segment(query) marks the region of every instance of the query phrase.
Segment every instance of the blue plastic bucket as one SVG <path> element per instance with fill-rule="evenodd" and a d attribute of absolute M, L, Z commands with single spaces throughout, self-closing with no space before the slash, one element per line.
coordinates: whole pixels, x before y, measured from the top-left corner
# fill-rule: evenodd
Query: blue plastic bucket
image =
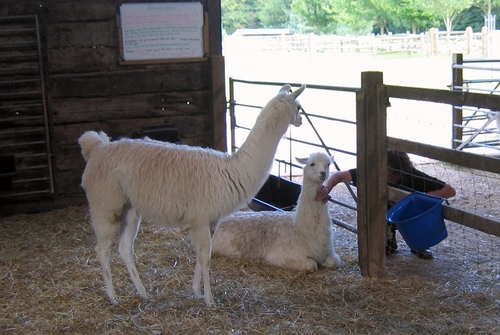
<path fill-rule="evenodd" d="M 416 192 L 410 194 L 392 206 L 386 214 L 386 218 L 388 222 L 394 224 L 400 232 L 405 241 L 410 248 L 418 250 L 425 249 L 437 244 L 447 237 L 447 232 L 442 215 L 442 203 L 445 199 L 438 197 L 429 195 L 424 193 Z"/>

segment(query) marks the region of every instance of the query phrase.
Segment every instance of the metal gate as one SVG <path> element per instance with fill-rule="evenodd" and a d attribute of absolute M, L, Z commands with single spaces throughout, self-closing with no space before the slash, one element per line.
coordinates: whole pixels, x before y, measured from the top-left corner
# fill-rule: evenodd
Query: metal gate
<path fill-rule="evenodd" d="M 273 174 L 291 181 L 297 174 L 301 174 L 302 167 L 294 163 L 294 157 L 296 157 L 316 151 L 325 151 L 328 155 L 356 157 L 355 147 L 345 147 L 345 140 L 342 144 L 335 141 L 324 140 L 323 137 L 329 135 L 324 126 L 335 128 L 340 127 L 352 127 L 354 136 L 356 124 L 355 120 L 347 118 L 343 112 L 337 116 L 331 111 L 325 109 L 320 102 L 320 109 L 326 112 L 321 114 L 308 112 L 302 107 L 301 112 L 305 124 L 300 128 L 306 131 L 300 134 L 292 134 L 292 127 L 289 128 L 289 133 L 284 136 L 278 147 L 278 151 L 274 159 L 275 163 L 268 182 L 273 182 Z M 229 101 L 228 105 L 230 121 L 230 147 L 233 154 L 245 140 L 253 124 L 253 119 L 264 105 L 262 104 L 255 105 L 253 101 L 263 97 L 270 97 L 277 91 L 277 87 L 280 87 L 287 83 L 275 82 L 262 82 L 229 78 Z M 351 101 L 355 102 L 355 93 L 359 91 L 359 88 L 333 86 L 313 85 L 307 85 L 308 95 L 314 95 L 320 94 L 330 96 L 337 94 L 346 94 Z M 357 228 L 349 223 L 331 217 L 332 222 L 352 232 L 357 233 Z M 331 197 L 331 202 L 356 212 L 357 207 Z M 355 202 L 357 202 L 357 198 L 350 185 L 345 184 Z M 341 170 L 336 159 L 333 164 L 336 170 Z M 300 88 L 301 83 L 288 83 L 292 86 Z M 272 204 L 264 204 L 268 208 L 273 208 Z M 332 146 L 333 143 L 339 144 L 338 146 Z M 317 102 L 322 100 L 317 98 Z"/>

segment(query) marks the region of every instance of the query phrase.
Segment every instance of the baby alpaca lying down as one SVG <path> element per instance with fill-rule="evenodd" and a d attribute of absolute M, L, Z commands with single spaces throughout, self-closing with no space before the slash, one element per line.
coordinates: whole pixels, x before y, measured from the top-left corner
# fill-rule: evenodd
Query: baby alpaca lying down
<path fill-rule="evenodd" d="M 304 159 L 296 159 L 299 163 L 304 164 L 303 184 L 295 212 L 264 211 L 260 212 L 244 211 L 234 213 L 221 221 L 213 236 L 212 245 L 212 253 L 235 258 L 260 258 L 272 265 L 293 270 L 304 271 L 310 271 L 317 270 L 318 264 L 325 267 L 339 267 L 341 262 L 340 257 L 335 253 L 334 248 L 332 228 L 327 204 L 314 200 L 317 191 L 328 176 L 331 157 L 322 153 L 315 153 Z"/>

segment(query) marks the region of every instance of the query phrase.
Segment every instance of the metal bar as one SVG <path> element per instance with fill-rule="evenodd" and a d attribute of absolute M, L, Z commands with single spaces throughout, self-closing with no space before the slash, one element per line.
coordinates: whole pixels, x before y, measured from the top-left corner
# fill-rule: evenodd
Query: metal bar
<path fill-rule="evenodd" d="M 19 179 L 15 181 L 11 182 L 14 184 L 24 184 L 33 182 L 46 181 L 50 179 L 47 177 L 41 177 L 39 178 L 33 178 Z"/>
<path fill-rule="evenodd" d="M 0 130 L 0 134 L 16 134 L 31 133 L 36 132 L 43 131 L 46 129 L 43 127 L 25 127 L 27 128 L 11 130 L 10 129 L 4 130 Z"/>
<path fill-rule="evenodd" d="M 492 59 L 482 58 L 479 58 L 475 59 L 465 59 L 464 58 L 463 63 L 500 63 L 500 59 Z"/>
<path fill-rule="evenodd" d="M 28 146 L 35 145 L 44 144 L 47 142 L 43 141 L 35 141 L 31 142 L 16 143 L 6 144 L 0 144 L 0 148 L 13 148 L 23 146 Z"/>
<path fill-rule="evenodd" d="M 3 195 L 0 194 L 0 198 L 5 198 L 20 197 L 38 195 L 48 194 L 53 193 L 48 190 L 39 190 L 41 191 L 23 192 L 15 192 Z"/>
<path fill-rule="evenodd" d="M 43 112 L 46 132 L 45 136 L 46 140 L 46 156 L 49 168 L 50 186 L 51 193 L 54 193 L 55 190 L 54 185 L 54 181 L 52 161 L 51 156 L 52 156 L 51 152 L 50 131 L 48 119 L 48 115 L 46 99 L 45 94 L 45 83 L 43 69 L 43 63 L 40 36 L 38 16 L 36 13 L 34 16 L 36 28 L 37 49 L 38 53 L 38 58 L 40 78 L 41 90 L 43 106 Z"/>
<path fill-rule="evenodd" d="M 312 84 L 306 84 L 307 87 L 313 89 L 329 90 L 345 92 L 352 92 L 354 93 L 360 90 L 359 88 L 348 87 L 334 86 L 327 86 Z M 299 83 L 276 82 L 251 81 L 249 80 L 234 79 L 233 77 L 233 82 L 236 82 L 248 84 L 262 85 L 275 86 L 282 86 L 286 84 L 293 86 L 299 87 L 303 84 Z"/>
<path fill-rule="evenodd" d="M 24 45 L 27 46 L 34 45 L 37 43 L 28 41 L 26 42 L 14 42 L 4 43 L 0 43 L 0 48 L 7 46 L 10 47 L 16 47 Z"/>
<path fill-rule="evenodd" d="M 26 171 L 41 170 L 45 169 L 49 166 L 45 165 L 34 165 L 24 168 L 16 168 L 16 171 Z M 49 179 L 46 177 L 44 178 L 40 178 L 44 180 L 45 180 Z M 34 180 L 36 179 L 32 179 L 30 180 Z"/>
<path fill-rule="evenodd" d="M 330 217 L 331 220 L 333 224 L 335 224 L 352 232 L 356 234 L 358 234 L 358 228 L 345 222 L 334 218 L 332 217 Z"/>
<path fill-rule="evenodd" d="M 472 66 L 462 65 L 454 64 L 453 63 L 452 68 L 461 69 L 482 70 L 497 71 L 500 71 L 500 68 L 490 68 L 480 67 Z"/>
<path fill-rule="evenodd" d="M 3 109 L 21 108 L 32 107 L 40 107 L 41 105 L 41 103 L 31 103 L 29 104 L 19 104 L 4 106 L 0 106 L 0 110 Z M 34 117 L 16 118 L 15 119 L 15 120 L 19 120 L 35 118 L 40 118 L 43 116 L 32 116 Z M 1 122 L 3 120 L 1 119 L 0 119 Z"/>
<path fill-rule="evenodd" d="M 38 80 L 36 79 L 19 79 L 17 80 L 0 80 L 0 85 L 7 85 L 16 84 L 29 83 L 38 82 Z"/>
<path fill-rule="evenodd" d="M 8 21 L 12 21 L 22 19 L 27 19 L 28 22 L 28 19 L 32 19 L 33 17 L 33 15 L 14 15 L 12 16 L 0 16 L 0 21 L 3 20 Z"/>
<path fill-rule="evenodd" d="M 235 128 L 237 125 L 236 123 L 235 110 L 234 89 L 234 82 L 233 78 L 229 78 L 229 96 L 230 94 L 229 101 L 230 122 L 231 132 L 231 152 L 234 153 L 236 152 L 236 141 Z"/>
<path fill-rule="evenodd" d="M 496 81 L 500 82 L 500 78 L 492 78 L 490 79 L 474 79 L 464 80 L 463 82 L 464 84 L 473 83 L 483 83 L 498 82 Z"/>
<path fill-rule="evenodd" d="M 491 92 L 497 92 L 497 91 L 489 89 L 476 88 L 467 86 L 455 86 L 455 89 L 459 89 L 469 91 L 473 90 L 474 91 L 483 92 L 487 92 L 491 94 L 493 93 Z M 499 92 L 500 94 L 500 91 L 498 91 Z"/>
<path fill-rule="evenodd" d="M 473 135 L 472 135 L 464 142 L 459 146 L 455 149 L 460 150 L 469 143 L 473 141 L 489 124 L 496 120 L 500 114 L 497 114 L 499 115 L 494 118 L 489 119 L 485 124 L 476 130 Z"/>
<path fill-rule="evenodd" d="M 42 92 L 40 91 L 29 91 L 27 92 L 22 92 L 4 93 L 0 94 L 0 100 L 1 98 L 16 97 L 22 97 L 35 95 L 36 96 L 40 94 Z"/>
<path fill-rule="evenodd" d="M 4 35 L 10 34 L 14 34 L 26 32 L 33 32 L 36 30 L 32 28 L 22 28 L 20 29 L 12 29 L 0 30 L 0 34 L 6 34 Z"/>

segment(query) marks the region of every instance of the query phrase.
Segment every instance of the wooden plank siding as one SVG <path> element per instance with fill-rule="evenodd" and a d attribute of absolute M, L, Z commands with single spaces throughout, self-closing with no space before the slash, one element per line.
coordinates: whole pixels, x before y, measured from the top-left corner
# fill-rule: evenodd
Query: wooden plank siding
<path fill-rule="evenodd" d="M 0 6 L 0 17 L 38 14 L 43 44 L 44 68 L 55 184 L 55 194 L 42 199 L 2 199 L 0 205 L 1 214 L 24 212 L 23 207 L 33 211 L 72 204 L 86 202 L 83 191 L 79 186 L 84 164 L 77 141 L 78 137 L 86 130 L 103 130 L 113 138 L 132 137 L 144 127 L 172 125 L 178 129 L 181 143 L 226 151 L 226 111 L 224 61 L 222 55 L 221 37 L 220 0 L 202 0 L 205 20 L 205 58 L 192 61 L 188 59 L 134 63 L 121 62 L 118 22 L 119 7 L 122 3 L 131 1 L 103 0 L 69 1 L 51 0 L 36 2 L 29 0 L 4 0 Z M 133 3 L 170 2 L 153 0 L 137 0 Z"/>

